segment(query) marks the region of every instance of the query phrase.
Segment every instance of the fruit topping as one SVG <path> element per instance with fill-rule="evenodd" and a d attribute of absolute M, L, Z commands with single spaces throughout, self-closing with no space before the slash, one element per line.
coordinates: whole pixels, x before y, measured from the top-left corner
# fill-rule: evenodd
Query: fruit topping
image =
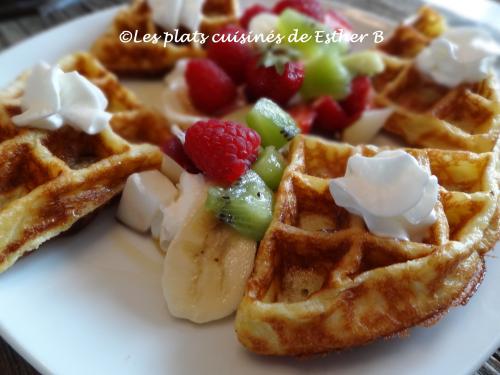
<path fill-rule="evenodd" d="M 242 234 L 258 241 L 263 237 L 272 219 L 273 194 L 256 172 L 249 170 L 240 180 L 228 188 L 213 187 L 209 189 L 208 196 L 206 203 L 206 208 L 215 214 L 218 219 L 232 227 Z"/>
<path fill-rule="evenodd" d="M 260 14 L 265 13 L 272 12 L 267 8 L 259 4 L 256 4 L 246 9 L 240 19 L 240 24 L 243 28 L 248 29 L 251 20 L 256 16 Z"/>
<path fill-rule="evenodd" d="M 317 115 L 315 109 L 311 105 L 307 104 L 298 104 L 287 109 L 288 112 L 292 117 L 294 119 L 302 134 L 309 134 L 313 125 Z"/>
<path fill-rule="evenodd" d="M 315 101 L 314 105 L 317 114 L 314 126 L 328 133 L 339 131 L 347 127 L 351 122 L 349 117 L 339 103 L 329 96 L 324 96 Z"/>
<path fill-rule="evenodd" d="M 278 187 L 281 181 L 284 170 L 286 166 L 286 162 L 280 153 L 272 146 L 268 146 L 262 151 L 257 160 L 254 164 L 252 168 L 263 180 L 266 183 L 268 187 L 275 191 Z"/>
<path fill-rule="evenodd" d="M 380 54 L 374 51 L 360 51 L 362 52 L 353 53 L 342 57 L 342 62 L 353 75 L 361 75 L 372 76 L 376 74 L 381 73 L 384 69 L 384 63 Z"/>
<path fill-rule="evenodd" d="M 364 76 L 359 76 L 352 80 L 351 85 L 350 94 L 343 100 L 339 102 L 328 96 L 321 97 L 314 102 L 314 106 L 317 114 L 315 125 L 319 128 L 326 131 L 339 131 L 344 129 L 356 121 L 367 107 L 371 88 L 371 84 L 369 78 Z"/>
<path fill-rule="evenodd" d="M 298 134 L 299 130 L 295 122 L 292 117 L 275 103 L 269 99 L 263 98 L 257 102 L 247 116 L 247 123 L 249 127 L 257 131 L 261 138 L 263 147 L 273 146 L 278 149 L 282 147 Z"/>
<path fill-rule="evenodd" d="M 316 0 L 282 0 L 274 6 L 273 10 L 276 14 L 280 14 L 287 9 L 293 9 L 300 13 L 317 20 L 322 22 L 324 11 L 320 3 Z"/>
<path fill-rule="evenodd" d="M 352 120 L 356 120 L 367 107 L 371 90 L 371 83 L 369 78 L 365 76 L 358 76 L 351 81 L 351 85 L 350 94 L 340 103 L 345 112 L 350 116 Z"/>
<path fill-rule="evenodd" d="M 346 53 L 348 49 L 348 45 L 344 40 L 340 40 L 338 36 L 334 39 L 331 34 L 334 33 L 327 26 L 309 17 L 290 9 L 283 12 L 279 17 L 278 22 L 278 30 L 285 38 L 285 42 L 298 50 L 307 58 L 311 57 L 326 49 L 330 51 L 342 54 Z M 324 39 L 323 43 L 318 41 L 319 38 Z M 328 42 L 326 40 L 328 35 Z"/>
<path fill-rule="evenodd" d="M 207 48 L 207 56 L 211 59 L 231 77 L 234 82 L 238 84 L 243 82 L 245 78 L 245 67 L 251 59 L 254 54 L 252 48 L 249 43 L 240 43 L 239 41 L 231 40 L 222 40 L 216 43 L 212 41 Z M 237 37 L 246 34 L 246 31 L 242 28 L 236 25 L 226 25 L 217 32 L 222 36 L 235 36 Z"/>
<path fill-rule="evenodd" d="M 289 50 L 271 48 L 263 54 L 261 58 L 252 60 L 247 67 L 246 74 L 246 94 L 250 100 L 256 100 L 263 97 L 267 97 L 281 105 L 285 105 L 299 90 L 304 80 L 304 72 L 303 63 L 293 60 L 296 56 Z"/>
<path fill-rule="evenodd" d="M 218 112 L 232 104 L 237 94 L 236 86 L 226 72 L 210 59 L 191 59 L 187 65 L 185 76 L 188 86 L 188 90 L 190 98 L 195 107 L 199 110 L 206 113 L 211 114 Z"/>
<path fill-rule="evenodd" d="M 173 137 L 167 141 L 162 147 L 162 151 L 171 158 L 185 170 L 191 173 L 198 173 L 201 171 L 197 168 L 185 152 L 184 147 L 180 140 L 176 137 Z"/>
<path fill-rule="evenodd" d="M 337 54 L 333 53 L 329 50 L 325 50 L 308 61 L 305 66 L 305 75 L 301 90 L 302 95 L 307 99 L 318 97 L 322 95 L 329 95 L 338 100 L 346 97 L 349 93 L 351 75 L 347 68 L 342 63 Z"/>
<path fill-rule="evenodd" d="M 242 176 L 250 167 L 257 157 L 260 144 L 260 136 L 256 131 L 240 124 L 233 122 L 214 119 L 204 121 L 199 121 L 192 125 L 186 132 L 186 140 L 184 146 L 185 151 L 194 163 L 207 177 L 212 179 L 221 184 L 228 185 L 232 183 Z"/>

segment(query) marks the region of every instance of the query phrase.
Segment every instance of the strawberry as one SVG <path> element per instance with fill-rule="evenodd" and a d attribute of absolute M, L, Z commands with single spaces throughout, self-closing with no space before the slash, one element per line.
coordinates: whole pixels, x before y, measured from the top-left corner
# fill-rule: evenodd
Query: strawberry
<path fill-rule="evenodd" d="M 199 121 L 194 124 L 186 131 L 184 148 L 187 154 L 198 168 L 209 178 L 213 179 L 215 182 L 226 185 L 232 184 L 248 170 L 257 157 L 261 141 L 259 134 L 254 130 L 243 125 L 234 122 L 215 119 L 204 121 Z"/>
<path fill-rule="evenodd" d="M 208 57 L 218 64 L 233 80 L 236 84 L 243 83 L 245 76 L 245 67 L 254 55 L 253 51 L 250 45 L 245 43 L 241 43 L 234 41 L 215 42 L 208 43 L 207 50 Z M 236 25 L 226 25 L 217 32 L 221 35 L 234 35 L 238 36 L 246 34 L 246 31 L 242 28 Z"/>
<path fill-rule="evenodd" d="M 358 76 L 351 81 L 351 92 L 346 98 L 339 102 L 328 96 L 321 97 L 314 102 L 314 108 L 316 109 L 317 115 L 314 125 L 321 129 L 329 132 L 342 130 L 354 123 L 361 115 L 367 106 L 371 89 L 371 84 L 369 78 L 364 76 Z"/>
<path fill-rule="evenodd" d="M 302 63 L 297 61 L 290 61 L 286 62 L 282 61 L 277 62 L 276 65 L 269 65 L 257 59 L 253 59 L 248 65 L 246 71 L 246 91 L 247 97 L 251 100 L 256 100 L 263 97 L 266 97 L 283 106 L 298 92 L 304 79 L 304 67 Z"/>
<path fill-rule="evenodd" d="M 281 14 L 284 10 L 290 8 L 295 10 L 305 15 L 315 19 L 319 21 L 323 21 L 323 15 L 324 11 L 320 3 L 316 0 L 283 0 L 274 5 L 273 12 L 277 14 Z"/>
<path fill-rule="evenodd" d="M 365 76 L 358 76 L 351 81 L 351 91 L 348 97 L 341 101 L 340 104 L 346 113 L 351 117 L 353 121 L 357 120 L 365 109 L 367 107 L 371 90 L 371 83 L 369 78 Z"/>
<path fill-rule="evenodd" d="M 313 105 L 317 114 L 314 124 L 314 126 L 329 133 L 342 130 L 350 125 L 351 120 L 339 103 L 329 96 L 323 96 L 316 100 Z"/>
<path fill-rule="evenodd" d="M 206 113 L 211 114 L 218 112 L 232 104 L 237 94 L 236 86 L 228 75 L 217 65 L 212 60 L 206 59 L 193 59 L 188 62 L 185 75 L 188 86 L 188 90 L 190 98 L 195 107 L 199 110 Z"/>
<path fill-rule="evenodd" d="M 299 104 L 289 108 L 287 110 L 292 117 L 295 121 L 297 125 L 300 129 L 302 134 L 307 134 L 310 132 L 317 115 L 316 111 L 311 105 L 305 104 Z"/>
<path fill-rule="evenodd" d="M 250 22 L 253 18 L 259 14 L 264 13 L 271 13 L 271 10 L 259 4 L 256 4 L 246 9 L 239 21 L 241 26 L 245 29 L 249 30 L 248 29 Z"/>

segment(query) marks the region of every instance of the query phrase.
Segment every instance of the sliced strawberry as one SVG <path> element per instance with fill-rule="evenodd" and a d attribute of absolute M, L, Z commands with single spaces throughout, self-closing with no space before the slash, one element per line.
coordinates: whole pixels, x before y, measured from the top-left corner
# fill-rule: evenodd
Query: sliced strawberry
<path fill-rule="evenodd" d="M 307 134 L 310 132 L 317 115 L 316 111 L 311 105 L 305 104 L 299 104 L 291 107 L 287 110 L 294 119 L 300 129 L 302 134 Z"/>
<path fill-rule="evenodd" d="M 264 13 L 271 13 L 270 9 L 259 4 L 256 4 L 246 9 L 239 21 L 241 26 L 246 29 L 248 30 L 249 25 L 252 19 L 259 14 Z"/>
<path fill-rule="evenodd" d="M 329 96 L 323 96 L 315 101 L 313 105 L 317 115 L 314 124 L 314 126 L 329 133 L 342 130 L 351 124 L 351 120 L 339 103 Z"/>
<path fill-rule="evenodd" d="M 371 82 L 369 78 L 365 76 L 358 76 L 351 81 L 351 91 L 348 97 L 341 101 L 340 104 L 349 117 L 354 121 L 359 118 L 362 113 L 366 108 L 368 104 L 371 90 Z"/>

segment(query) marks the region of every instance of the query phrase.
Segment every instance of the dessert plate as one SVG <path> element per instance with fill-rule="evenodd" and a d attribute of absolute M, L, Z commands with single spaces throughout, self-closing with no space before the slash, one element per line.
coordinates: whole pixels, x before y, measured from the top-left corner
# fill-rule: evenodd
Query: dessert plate
<path fill-rule="evenodd" d="M 288 374 L 301 372 L 355 374 L 411 374 L 436 373 L 470 374 L 500 345 L 500 300 L 497 295 L 500 282 L 499 246 L 486 258 L 487 271 L 483 284 L 467 306 L 455 308 L 432 328 L 413 328 L 408 337 L 382 340 L 364 347 L 305 360 L 259 357 L 248 352 L 239 345 L 233 330 L 233 317 L 207 325 L 199 326 L 170 317 L 163 299 L 160 284 L 163 258 L 149 237 L 136 234 L 116 222 L 114 218 L 116 207 L 112 206 L 104 210 L 85 228 L 75 235 L 66 235 L 44 245 L 41 249 L 19 261 L 13 268 L 0 275 L 0 334 L 40 372 L 63 374 L 102 374 L 109 373 L 132 374 L 191 374 L 196 373 L 219 374 L 231 373 L 246 374 Z M 117 7 L 72 21 L 0 53 L 0 87 L 5 85 L 19 73 L 41 59 L 52 63 L 65 54 L 88 48 L 92 42 L 109 25 Z M 387 31 L 393 26 L 385 20 L 360 10 L 338 5 L 338 9 L 350 18 L 358 32 Z M 159 105 L 157 93 L 161 90 L 161 83 L 129 81 L 128 85 L 149 103 Z"/>

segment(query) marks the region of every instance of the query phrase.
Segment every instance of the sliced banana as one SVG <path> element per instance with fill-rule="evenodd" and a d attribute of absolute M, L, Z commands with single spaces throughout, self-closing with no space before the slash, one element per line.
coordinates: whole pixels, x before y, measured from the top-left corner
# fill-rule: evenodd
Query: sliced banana
<path fill-rule="evenodd" d="M 209 186 L 201 174 L 191 174 L 187 172 L 182 172 L 179 183 L 177 186 L 179 192 L 178 199 L 168 205 L 161 208 L 152 218 L 151 231 L 153 238 L 158 241 L 161 249 L 166 251 L 170 243 L 181 228 L 186 220 L 195 213 L 200 204 L 204 204 L 208 187 Z"/>
<path fill-rule="evenodd" d="M 228 226 L 218 221 L 213 215 L 204 209 L 204 199 L 197 204 L 195 215 L 188 219 L 172 241 L 166 253 L 162 280 L 163 292 L 170 312 L 173 316 L 190 320 L 196 323 L 203 323 L 222 318 L 234 312 L 239 304 L 243 295 L 246 282 L 253 268 L 254 258 L 257 246 L 256 242 L 243 236 Z"/>

